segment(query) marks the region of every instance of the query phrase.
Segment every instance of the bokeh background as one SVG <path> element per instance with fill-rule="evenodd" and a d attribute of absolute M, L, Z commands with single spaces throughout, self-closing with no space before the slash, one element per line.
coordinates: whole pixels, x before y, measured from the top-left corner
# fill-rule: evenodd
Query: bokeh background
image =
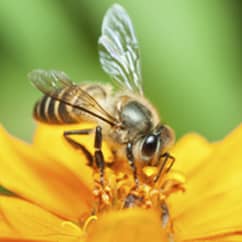
<path fill-rule="evenodd" d="M 163 119 L 175 129 L 178 137 L 187 132 L 194 131 L 199 132 L 210 140 L 220 139 L 242 121 L 241 39 L 241 1 L 227 0 L 214 1 L 206 0 L 201 1 L 165 0 L 122 0 L 118 2 L 127 9 L 133 21 L 140 45 L 142 60 L 142 67 L 145 93 L 158 109 Z M 109 0 L 20 0 L 0 0 L 0 122 L 13 134 L 30 141 L 33 133 L 35 124 L 32 118 L 32 109 L 35 102 L 41 94 L 32 87 L 26 76 L 28 72 L 35 68 L 55 69 L 66 71 L 75 81 L 90 80 L 98 80 L 109 81 L 109 77 L 104 74 L 99 64 L 97 50 L 97 40 L 100 33 L 102 18 L 106 10 L 114 2 Z"/>

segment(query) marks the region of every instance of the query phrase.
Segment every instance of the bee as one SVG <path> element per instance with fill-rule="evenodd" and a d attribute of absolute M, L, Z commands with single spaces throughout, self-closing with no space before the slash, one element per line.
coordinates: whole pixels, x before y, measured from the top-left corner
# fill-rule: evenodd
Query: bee
<path fill-rule="evenodd" d="M 100 170 L 100 181 L 102 185 L 106 163 L 102 151 L 102 143 L 103 139 L 108 143 L 113 153 L 116 157 L 113 162 L 119 162 L 126 160 L 132 171 L 136 186 L 140 185 L 136 167 L 157 167 L 158 171 L 153 180 L 156 183 L 163 172 L 167 172 L 173 164 L 174 159 L 167 151 L 170 146 L 174 141 L 174 132 L 169 126 L 161 122 L 157 111 L 153 106 L 145 97 L 143 93 L 139 47 L 133 25 L 130 18 L 124 8 L 115 3 L 106 13 L 103 20 L 101 35 L 98 40 L 99 53 L 99 57 L 102 68 L 111 78 L 116 88 L 109 84 L 89 83 L 75 84 L 64 72 L 58 71 L 33 70 L 28 76 L 32 82 L 44 95 L 42 99 L 36 103 L 34 110 L 34 117 L 39 121 L 51 124 L 68 124 L 79 123 L 83 121 L 88 121 L 95 122 L 96 128 L 92 129 L 76 130 L 68 130 L 63 133 L 66 140 L 72 144 L 78 146 L 88 154 L 88 152 L 83 146 L 72 139 L 70 135 L 86 135 L 94 133 L 94 140 L 95 152 L 93 157 L 89 154 L 89 166 L 94 166 Z M 169 158 L 173 161 L 168 163 Z"/>

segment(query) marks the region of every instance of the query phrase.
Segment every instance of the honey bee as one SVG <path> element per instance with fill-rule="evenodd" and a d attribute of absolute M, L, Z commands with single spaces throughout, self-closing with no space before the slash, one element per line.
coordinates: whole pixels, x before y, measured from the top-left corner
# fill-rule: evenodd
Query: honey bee
<path fill-rule="evenodd" d="M 116 86 L 118 90 L 114 90 L 112 86 L 108 84 L 91 83 L 75 84 L 64 72 L 56 71 L 34 70 L 28 76 L 34 85 L 45 94 L 41 100 L 35 105 L 34 112 L 34 116 L 37 120 L 51 124 L 64 124 L 79 123 L 83 121 L 91 121 L 96 123 L 96 129 L 74 130 L 68 130 L 63 134 L 67 141 L 74 145 L 78 146 L 88 154 L 88 152 L 83 146 L 72 139 L 70 135 L 87 135 L 93 133 L 95 134 L 94 143 L 95 149 L 94 160 L 89 153 L 89 165 L 94 166 L 100 170 L 100 181 L 103 185 L 104 172 L 106 164 L 102 150 L 102 140 L 104 139 L 109 145 L 115 156 L 114 162 L 126 160 L 132 171 L 136 186 L 140 185 L 137 173 L 137 166 L 146 167 L 144 166 L 157 167 L 158 171 L 152 181 L 157 182 L 162 173 L 168 171 L 174 162 L 174 158 L 166 151 L 174 141 L 174 132 L 170 127 L 161 122 L 158 113 L 149 101 L 145 98 L 143 93 L 139 47 L 135 32 L 130 18 L 124 8 L 115 3 L 105 14 L 102 25 L 102 32 L 98 42 L 100 63 L 104 71 L 109 75 Z M 172 162 L 167 162 L 170 157 Z"/>

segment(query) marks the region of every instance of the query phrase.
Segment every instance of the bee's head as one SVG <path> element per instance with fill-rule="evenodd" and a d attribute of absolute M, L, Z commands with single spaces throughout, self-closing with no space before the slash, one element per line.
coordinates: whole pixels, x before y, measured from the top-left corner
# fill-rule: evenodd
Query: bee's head
<path fill-rule="evenodd" d="M 174 142 L 175 138 L 174 132 L 169 126 L 165 125 L 159 125 L 142 139 L 139 143 L 139 160 L 148 166 L 158 166 L 159 164 L 161 155 L 165 153 L 170 147 Z"/>

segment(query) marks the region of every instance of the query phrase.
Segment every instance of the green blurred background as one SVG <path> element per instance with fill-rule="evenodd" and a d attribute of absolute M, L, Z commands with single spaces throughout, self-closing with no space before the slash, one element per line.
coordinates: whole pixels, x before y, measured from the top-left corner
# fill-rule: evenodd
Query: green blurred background
<path fill-rule="evenodd" d="M 177 0 L 170 1 L 156 0 L 152 1 L 138 0 L 123 0 L 118 2 L 127 9 L 133 21 L 140 45 L 141 50 L 144 87 L 146 95 L 158 108 L 164 120 L 174 128 L 178 137 L 187 132 L 194 131 L 199 132 L 210 140 L 220 139 L 242 121 L 241 40 L 241 1 L 227 0 L 214 1 L 206 0 L 201 1 Z M 90 80 L 110 80 L 100 68 L 97 52 L 97 42 L 104 13 L 113 2 L 108 0 L 97 1 L 79 0 L 0 0 L 0 122 L 13 134 L 30 141 L 35 125 L 32 119 L 32 109 L 35 102 L 41 94 L 33 88 L 27 79 L 26 74 L 34 68 L 56 69 L 66 71 L 75 81 Z"/>

